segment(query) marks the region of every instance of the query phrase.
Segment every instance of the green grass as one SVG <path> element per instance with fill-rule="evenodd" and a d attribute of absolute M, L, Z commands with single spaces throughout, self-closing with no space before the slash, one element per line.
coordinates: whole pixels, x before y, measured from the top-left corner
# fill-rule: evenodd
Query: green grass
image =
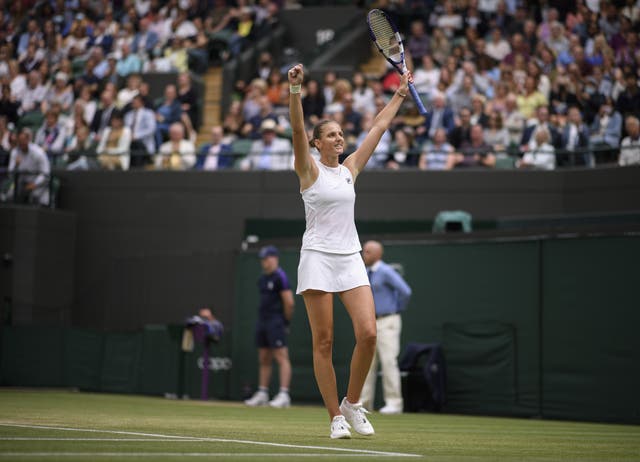
<path fill-rule="evenodd" d="M 295 406 L 286 410 L 265 408 L 251 409 L 239 403 L 168 400 L 161 398 L 37 390 L 0 389 L 0 461 L 103 461 L 150 460 L 169 461 L 228 460 L 238 461 L 285 460 L 398 460 L 406 457 L 368 452 L 414 454 L 426 461 L 640 461 L 640 426 L 635 426 L 430 414 L 408 414 L 385 417 L 373 412 L 371 419 L 377 433 L 369 438 L 355 436 L 350 440 L 331 440 L 328 436 L 328 416 L 320 406 Z"/>

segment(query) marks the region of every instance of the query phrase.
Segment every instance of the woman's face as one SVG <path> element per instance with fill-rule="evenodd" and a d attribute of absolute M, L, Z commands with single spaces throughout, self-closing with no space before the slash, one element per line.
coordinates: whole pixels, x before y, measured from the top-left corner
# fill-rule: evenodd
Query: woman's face
<path fill-rule="evenodd" d="M 330 122 L 321 127 L 319 139 L 315 139 L 315 147 L 322 153 L 337 155 L 343 154 L 344 149 L 344 134 L 339 124 L 335 122 Z"/>

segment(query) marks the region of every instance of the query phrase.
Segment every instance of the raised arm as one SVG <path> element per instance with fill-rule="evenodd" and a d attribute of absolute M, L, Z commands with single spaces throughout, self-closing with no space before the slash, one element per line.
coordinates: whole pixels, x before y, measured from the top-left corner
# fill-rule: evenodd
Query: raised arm
<path fill-rule="evenodd" d="M 360 147 L 352 154 L 348 156 L 343 163 L 352 173 L 354 180 L 357 176 L 364 168 L 374 151 L 384 133 L 389 127 L 409 91 L 408 87 L 408 83 L 413 81 L 412 73 L 409 71 L 402 76 L 400 86 L 391 99 L 381 111 L 376 115 L 371 128 Z"/>
<path fill-rule="evenodd" d="M 290 86 L 290 122 L 292 130 L 292 136 L 294 156 L 294 169 L 299 178 L 301 190 L 305 190 L 314 183 L 318 175 L 317 167 L 310 153 L 310 148 L 304 122 L 304 117 L 301 100 L 300 87 L 304 78 L 304 72 L 302 64 L 298 64 L 288 71 L 288 78 Z"/>

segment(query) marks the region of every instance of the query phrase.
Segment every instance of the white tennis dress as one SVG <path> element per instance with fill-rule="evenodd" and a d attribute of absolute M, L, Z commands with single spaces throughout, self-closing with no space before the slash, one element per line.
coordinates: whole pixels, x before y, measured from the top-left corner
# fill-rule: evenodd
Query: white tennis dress
<path fill-rule="evenodd" d="M 354 208 L 356 197 L 353 178 L 350 171 L 342 165 L 335 167 L 329 167 L 314 159 L 318 166 L 319 174 L 313 185 L 301 192 L 305 207 L 306 229 L 302 240 L 301 255 L 298 270 L 298 294 L 308 289 L 314 289 L 330 292 L 340 292 L 356 287 L 369 284 L 364 264 L 360 254 L 361 247 L 355 223 Z"/>

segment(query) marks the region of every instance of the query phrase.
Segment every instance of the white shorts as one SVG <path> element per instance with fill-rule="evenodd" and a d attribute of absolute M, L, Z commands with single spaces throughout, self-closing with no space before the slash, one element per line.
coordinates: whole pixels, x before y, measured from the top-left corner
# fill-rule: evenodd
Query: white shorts
<path fill-rule="evenodd" d="M 296 293 L 300 294 L 306 290 L 313 289 L 328 292 L 342 292 L 359 286 L 370 285 L 363 260 L 359 252 L 351 254 L 335 254 L 312 250 L 301 250 L 300 259 L 298 270 L 298 283 Z"/>

